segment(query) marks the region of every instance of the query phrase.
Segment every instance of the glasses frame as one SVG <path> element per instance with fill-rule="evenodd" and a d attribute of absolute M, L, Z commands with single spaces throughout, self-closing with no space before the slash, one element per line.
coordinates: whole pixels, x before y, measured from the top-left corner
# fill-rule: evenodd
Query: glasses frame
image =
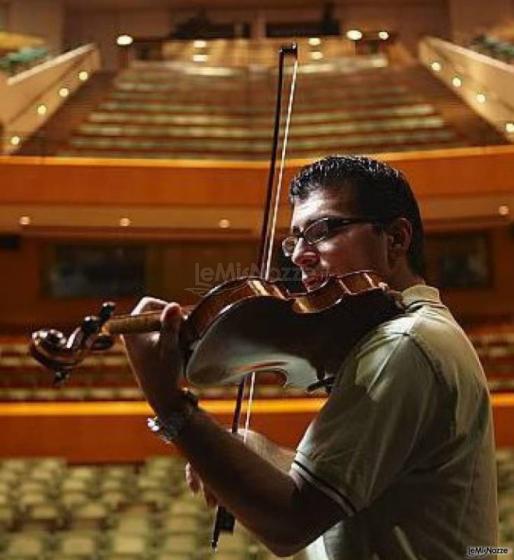
<path fill-rule="evenodd" d="M 340 230 L 350 225 L 366 223 L 379 225 L 379 222 L 370 218 L 354 218 L 332 217 L 325 217 L 315 221 L 305 228 L 304 231 L 297 234 L 287 236 L 282 242 L 282 252 L 288 259 L 292 256 L 300 239 L 302 239 L 310 246 L 315 246 L 316 244 L 329 238 Z M 309 239 L 309 231 L 313 231 L 313 227 L 318 225 L 323 222 L 327 224 L 327 229 L 325 234 L 321 237 Z M 293 249 L 289 250 L 286 245 L 289 243 L 294 243 Z"/>

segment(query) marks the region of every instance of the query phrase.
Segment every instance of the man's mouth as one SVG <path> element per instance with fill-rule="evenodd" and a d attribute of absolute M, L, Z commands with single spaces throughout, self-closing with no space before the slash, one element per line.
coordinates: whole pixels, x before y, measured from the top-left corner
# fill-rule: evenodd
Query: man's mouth
<path fill-rule="evenodd" d="M 320 273 L 316 274 L 305 275 L 302 277 L 302 281 L 307 291 L 312 291 L 316 289 L 322 285 L 326 278 L 326 275 Z"/>

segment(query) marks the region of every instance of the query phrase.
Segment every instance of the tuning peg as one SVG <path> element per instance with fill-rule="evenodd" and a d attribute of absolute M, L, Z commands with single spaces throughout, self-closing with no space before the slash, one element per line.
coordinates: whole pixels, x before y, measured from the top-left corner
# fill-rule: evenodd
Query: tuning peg
<path fill-rule="evenodd" d="M 41 337 L 44 342 L 45 346 L 50 350 L 55 351 L 62 349 L 66 346 L 67 339 L 63 333 L 57 330 L 53 329 L 39 331 L 41 332 Z"/>
<path fill-rule="evenodd" d="M 53 385 L 55 387 L 61 386 L 68 378 L 70 374 L 70 370 L 58 370 L 54 372 L 54 376 Z"/>
<path fill-rule="evenodd" d="M 100 327 L 100 321 L 99 317 L 95 316 L 88 316 L 83 319 L 80 329 L 85 337 L 95 334 L 99 331 Z"/>
<path fill-rule="evenodd" d="M 115 303 L 111 302 L 105 302 L 102 306 L 99 314 L 99 318 L 101 322 L 101 326 L 102 325 L 111 318 L 116 306 Z"/>

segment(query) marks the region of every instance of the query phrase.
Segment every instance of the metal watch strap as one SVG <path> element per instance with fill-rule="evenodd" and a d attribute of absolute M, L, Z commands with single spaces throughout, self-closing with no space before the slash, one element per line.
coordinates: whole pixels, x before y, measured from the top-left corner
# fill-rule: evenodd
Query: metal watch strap
<path fill-rule="evenodd" d="M 156 417 L 147 419 L 147 426 L 157 436 L 167 443 L 171 444 L 175 442 L 178 436 L 186 424 L 190 417 L 198 408 L 198 397 L 193 393 L 187 390 L 183 390 L 182 395 L 183 399 L 193 406 L 188 407 L 184 410 L 178 411 L 172 411 L 163 418 Z"/>

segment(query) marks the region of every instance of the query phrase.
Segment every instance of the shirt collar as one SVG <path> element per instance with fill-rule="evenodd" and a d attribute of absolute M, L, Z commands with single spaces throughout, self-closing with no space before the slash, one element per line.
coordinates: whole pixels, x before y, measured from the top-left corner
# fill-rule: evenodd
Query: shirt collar
<path fill-rule="evenodd" d="M 406 307 L 410 307 L 411 305 L 430 304 L 441 305 L 441 301 L 439 291 L 438 289 L 424 284 L 417 284 L 412 286 L 401 292 L 403 302 Z"/>

